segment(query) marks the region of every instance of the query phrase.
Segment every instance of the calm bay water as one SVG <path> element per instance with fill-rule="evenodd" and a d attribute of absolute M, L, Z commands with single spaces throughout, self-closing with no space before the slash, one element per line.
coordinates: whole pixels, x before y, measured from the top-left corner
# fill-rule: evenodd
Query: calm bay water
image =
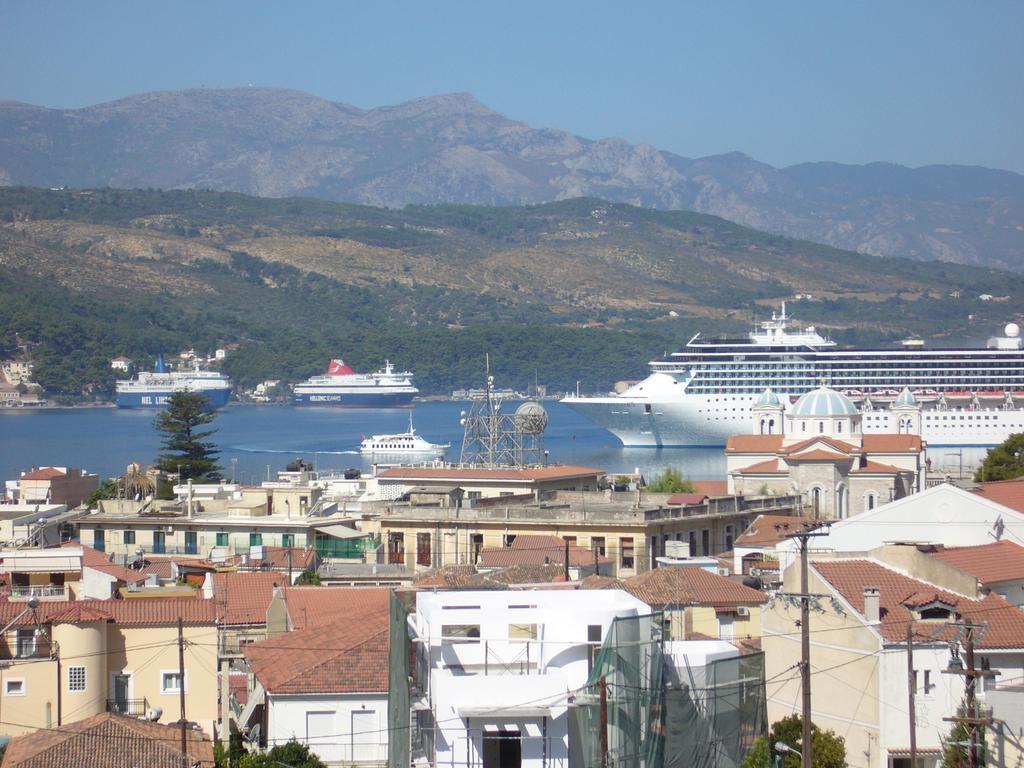
<path fill-rule="evenodd" d="M 398 409 L 341 409 L 280 406 L 235 406 L 220 411 L 214 424 L 225 476 L 249 482 L 272 474 L 296 457 L 304 457 L 322 469 L 369 468 L 370 462 L 359 455 L 357 449 L 363 435 L 403 432 L 408 426 L 409 411 Z M 159 451 L 159 436 L 153 427 L 154 411 L 99 408 L 0 411 L 0 479 L 13 479 L 35 465 L 78 466 L 106 477 L 121 474 L 128 462 L 152 463 Z M 619 473 L 639 468 L 649 476 L 673 465 L 694 480 L 725 479 L 725 462 L 721 449 L 655 449 L 625 448 L 609 433 L 557 402 L 545 402 L 550 418 L 545 438 L 550 462 L 591 466 Z M 419 404 L 412 410 L 416 430 L 431 442 L 452 444 L 446 457 L 457 461 L 462 440 L 460 413 L 467 403 L 433 402 Z"/>

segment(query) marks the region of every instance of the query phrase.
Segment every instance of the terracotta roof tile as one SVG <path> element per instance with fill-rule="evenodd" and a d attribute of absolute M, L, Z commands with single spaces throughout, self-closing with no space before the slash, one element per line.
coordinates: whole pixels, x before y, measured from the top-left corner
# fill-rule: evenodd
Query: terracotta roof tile
<path fill-rule="evenodd" d="M 180 616 L 188 626 L 214 625 L 216 618 L 215 602 L 197 597 L 192 598 L 139 597 L 141 598 L 46 602 L 41 602 L 38 610 L 41 622 L 66 623 L 107 620 L 126 626 L 175 625 Z M 0 599 L 0 623 L 14 620 L 26 607 L 24 602 L 14 602 Z M 30 612 L 20 620 L 18 624 L 32 624 L 34 620 Z"/>
<path fill-rule="evenodd" d="M 509 547 L 494 547 L 481 549 L 477 566 L 486 568 L 525 565 L 563 564 L 565 560 L 565 541 L 557 536 L 533 535 L 518 535 Z M 578 567 L 593 566 L 595 562 L 607 564 L 612 563 L 608 558 L 595 556 L 594 552 L 574 544 L 569 544 L 569 566 Z"/>
<path fill-rule="evenodd" d="M 861 465 L 851 470 L 851 474 L 894 474 L 907 473 L 914 474 L 914 470 L 906 468 L 902 468 L 887 464 L 872 461 L 868 461 Z"/>
<path fill-rule="evenodd" d="M 819 449 L 802 451 L 797 453 L 786 453 L 786 462 L 817 461 L 827 461 L 831 462 L 840 461 L 850 461 L 853 457 L 847 452 L 838 452 Z"/>
<path fill-rule="evenodd" d="M 280 570 L 285 570 L 289 567 L 288 556 L 289 548 L 274 546 L 263 546 L 263 558 L 254 558 L 249 555 L 237 555 L 227 561 L 228 565 L 237 566 L 242 565 L 242 558 L 245 557 L 245 566 L 253 568 L 265 567 Z M 313 548 L 294 547 L 290 549 L 292 555 L 291 566 L 296 572 L 312 568 L 317 554 Z"/>
<path fill-rule="evenodd" d="M 27 480 L 50 480 L 66 476 L 66 472 L 53 467 L 44 467 L 22 475 L 20 479 Z"/>
<path fill-rule="evenodd" d="M 740 535 L 735 541 L 735 547 L 754 547 L 773 546 L 784 539 L 787 535 L 795 531 L 797 526 L 804 519 L 791 516 L 764 514 L 757 516 L 751 524 Z"/>
<path fill-rule="evenodd" d="M 57 728 L 45 729 L 13 738 L 6 749 L 3 761 L 4 768 L 54 768 L 68 766 L 88 766 L 92 768 L 121 768 L 128 765 L 137 768 L 180 768 L 183 762 L 180 748 L 181 730 L 173 727 L 108 713 L 104 713 Z M 200 732 L 186 731 L 188 764 L 209 768 L 215 766 L 212 743 Z"/>
<path fill-rule="evenodd" d="M 517 565 L 486 573 L 486 579 L 497 585 L 516 585 L 564 582 L 564 566 L 553 564 L 546 565 Z"/>
<path fill-rule="evenodd" d="M 679 567 L 670 566 L 657 568 L 629 578 L 625 580 L 625 590 L 654 608 L 675 604 L 682 605 L 695 605 L 720 607 L 743 605 L 759 605 L 767 602 L 767 597 L 761 592 L 730 579 L 697 567 Z"/>
<path fill-rule="evenodd" d="M 845 454 L 855 454 L 860 452 L 860 449 L 855 445 L 845 441 L 822 435 L 818 435 L 785 447 L 781 452 L 789 455 L 798 453 L 807 450 L 816 445 L 822 445 L 832 449 L 837 452 Z"/>
<path fill-rule="evenodd" d="M 286 580 L 279 572 L 225 572 L 213 574 L 213 598 L 217 605 L 218 618 L 221 623 L 229 625 L 260 625 L 266 623 L 266 611 L 272 597 L 274 585 L 283 586 Z"/>
<path fill-rule="evenodd" d="M 787 470 L 780 468 L 779 460 L 774 458 L 767 460 L 736 470 L 741 474 L 785 474 Z"/>
<path fill-rule="evenodd" d="M 724 480 L 718 481 L 699 481 L 695 480 L 691 482 L 696 492 L 709 496 L 720 496 L 728 494 L 728 481 Z"/>
<path fill-rule="evenodd" d="M 591 574 L 580 581 L 577 586 L 581 589 L 595 590 L 616 589 L 625 589 L 625 585 L 623 581 L 613 577 Z"/>
<path fill-rule="evenodd" d="M 389 683 L 389 611 L 380 611 L 356 611 L 335 622 L 282 634 L 245 647 L 244 654 L 252 670 L 269 693 L 330 693 L 387 692 Z"/>
<path fill-rule="evenodd" d="M 726 453 L 742 453 L 746 452 L 765 453 L 777 452 L 781 448 L 784 437 L 780 435 L 734 435 L 727 438 Z"/>
<path fill-rule="evenodd" d="M 906 601 L 917 602 L 926 594 L 933 600 L 939 600 L 953 606 L 956 612 L 969 621 L 987 624 L 986 631 L 978 643 L 979 648 L 1024 648 L 1024 612 L 993 593 L 979 599 L 946 591 L 870 560 L 812 561 L 812 567 L 844 597 L 857 612 L 864 614 L 864 588 L 871 587 L 880 589 L 880 623 L 878 629 L 885 639 L 892 642 L 905 641 L 907 623 L 914 617 L 906 605 Z M 914 623 L 915 634 L 923 638 L 928 638 L 937 624 L 919 620 Z"/>
<path fill-rule="evenodd" d="M 1004 481 L 986 482 L 979 485 L 974 492 L 989 500 L 1020 512 L 1024 512 L 1024 478 Z"/>
<path fill-rule="evenodd" d="M 356 587 L 297 586 L 284 588 L 283 593 L 293 626 L 296 630 L 317 627 L 354 615 L 388 612 L 392 590 L 384 587 Z"/>
<path fill-rule="evenodd" d="M 1004 540 L 981 546 L 945 548 L 932 553 L 932 557 L 976 577 L 983 584 L 990 584 L 1016 580 L 1024 580 L 1024 547 L 1012 542 Z"/>
<path fill-rule="evenodd" d="M 903 434 L 864 434 L 862 443 L 863 451 L 868 453 L 889 452 L 919 453 L 923 448 L 920 436 Z"/>

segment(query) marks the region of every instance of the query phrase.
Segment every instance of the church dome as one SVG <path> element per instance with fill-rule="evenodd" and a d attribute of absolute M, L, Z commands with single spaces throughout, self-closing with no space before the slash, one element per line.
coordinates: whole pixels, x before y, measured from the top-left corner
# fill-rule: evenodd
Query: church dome
<path fill-rule="evenodd" d="M 918 407 L 918 400 L 909 389 L 908 387 L 905 387 L 893 403 L 893 407 Z"/>
<path fill-rule="evenodd" d="M 782 404 L 778 396 L 777 396 L 770 387 L 765 389 L 763 393 L 758 397 L 754 404 L 753 408 L 768 407 L 781 407 Z"/>
<path fill-rule="evenodd" d="M 848 416 L 857 415 L 858 411 L 853 402 L 843 394 L 826 386 L 822 386 L 817 389 L 807 392 L 798 399 L 792 410 L 792 416 L 797 418 L 804 417 L 817 417 Z"/>

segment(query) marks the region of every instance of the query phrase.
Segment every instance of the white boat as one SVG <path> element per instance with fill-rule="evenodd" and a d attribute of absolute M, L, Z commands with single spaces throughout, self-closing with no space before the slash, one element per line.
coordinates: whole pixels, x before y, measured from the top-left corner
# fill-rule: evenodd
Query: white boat
<path fill-rule="evenodd" d="M 437 444 L 431 443 L 415 432 L 410 412 L 409 427 L 407 432 L 395 434 L 387 434 L 373 435 L 362 440 L 360 447 L 360 454 L 397 456 L 404 455 L 427 456 L 442 456 L 451 444 Z"/>
<path fill-rule="evenodd" d="M 768 387 L 789 406 L 801 395 L 825 383 L 848 394 L 865 413 L 864 433 L 896 432 L 895 417 L 888 409 L 905 386 L 922 405 L 922 438 L 932 446 L 991 446 L 1024 429 L 1024 414 L 1019 397 L 1024 390 L 1024 353 L 1020 328 L 1012 322 L 983 348 L 927 348 L 917 342 L 887 349 L 841 348 L 812 328 L 788 332 L 785 303 L 781 311 L 746 337 L 707 339 L 696 334 L 681 351 L 650 362 L 651 374 L 619 395 L 590 397 L 570 396 L 561 402 L 612 432 L 625 446 L 724 446 L 729 436 L 750 431 L 750 407 Z"/>

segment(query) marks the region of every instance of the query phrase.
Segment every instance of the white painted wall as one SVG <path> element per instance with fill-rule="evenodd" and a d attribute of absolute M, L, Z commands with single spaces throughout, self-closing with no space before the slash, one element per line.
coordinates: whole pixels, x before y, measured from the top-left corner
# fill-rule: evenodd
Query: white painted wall
<path fill-rule="evenodd" d="M 1003 538 L 1024 545 L 1024 515 L 972 493 L 948 484 L 943 484 L 833 524 L 827 536 L 817 537 L 812 542 L 813 551 L 867 552 L 886 543 L 899 542 L 933 543 L 948 546 L 971 546 L 993 543 L 990 533 L 998 518 L 1003 518 L 1004 528 Z M 796 558 L 797 544 L 791 540 L 784 540 L 775 547 L 781 566 L 785 570 Z"/>
<path fill-rule="evenodd" d="M 422 653 L 430 665 L 428 697 L 437 726 L 434 761 L 436 765 L 481 765 L 486 734 L 504 730 L 518 730 L 521 735 L 523 768 L 565 768 L 568 758 L 567 693 L 583 686 L 589 674 L 588 625 L 601 625 L 603 640 L 615 618 L 650 614 L 650 607 L 621 590 L 574 591 L 506 591 L 419 593 L 413 623 Z M 468 642 L 442 642 L 443 625 L 479 625 L 480 636 Z M 509 640 L 509 624 L 536 624 L 536 640 Z"/>
<path fill-rule="evenodd" d="M 308 745 L 327 764 L 384 763 L 387 758 L 387 695 L 383 693 L 356 694 L 272 695 L 268 697 L 268 747 L 283 744 L 293 738 Z M 353 733 L 353 723 L 358 729 Z"/>
<path fill-rule="evenodd" d="M 80 586 L 81 592 L 80 599 L 107 599 L 112 597 L 117 580 L 112 576 L 88 566 L 82 566 L 82 577 Z"/>

